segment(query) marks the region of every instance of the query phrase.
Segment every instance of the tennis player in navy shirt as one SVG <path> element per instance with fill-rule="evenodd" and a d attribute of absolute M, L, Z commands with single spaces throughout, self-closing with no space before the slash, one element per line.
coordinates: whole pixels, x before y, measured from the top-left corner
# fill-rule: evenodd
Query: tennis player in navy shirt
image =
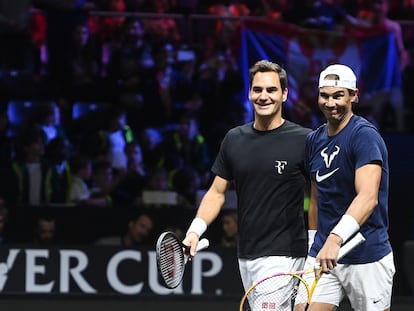
<path fill-rule="evenodd" d="M 346 295 L 354 310 L 390 310 L 393 281 L 395 270 L 393 253 L 388 234 L 388 213 L 389 173 L 387 148 L 378 130 L 368 120 L 354 114 L 352 108 L 358 101 L 358 89 L 356 85 L 356 77 L 352 69 L 344 65 L 334 63 L 320 73 L 318 104 L 327 122 L 307 136 L 305 148 L 306 163 L 311 177 L 311 200 L 309 214 L 309 228 L 314 230 L 314 240 L 305 264 L 305 268 L 321 265 L 324 272 L 315 290 L 309 310 L 335 310 Z M 340 246 L 360 231 L 367 240 L 358 246 L 338 262 L 337 257 Z"/>

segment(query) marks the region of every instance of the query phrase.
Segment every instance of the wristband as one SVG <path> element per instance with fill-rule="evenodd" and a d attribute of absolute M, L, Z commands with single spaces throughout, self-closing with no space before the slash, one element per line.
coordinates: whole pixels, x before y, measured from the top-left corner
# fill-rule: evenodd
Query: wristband
<path fill-rule="evenodd" d="M 331 232 L 332 233 L 342 238 L 342 243 L 346 242 L 348 239 L 358 231 L 359 231 L 360 227 L 357 221 L 351 215 L 345 214 L 333 229 Z"/>
<path fill-rule="evenodd" d="M 205 221 L 201 218 L 199 217 L 195 217 L 197 218 L 194 218 L 188 230 L 187 231 L 186 236 L 191 232 L 195 233 L 200 237 L 206 231 L 207 227 L 207 225 Z"/>
<path fill-rule="evenodd" d="M 314 240 L 317 230 L 308 230 L 308 251 L 310 250 L 314 241 Z"/>

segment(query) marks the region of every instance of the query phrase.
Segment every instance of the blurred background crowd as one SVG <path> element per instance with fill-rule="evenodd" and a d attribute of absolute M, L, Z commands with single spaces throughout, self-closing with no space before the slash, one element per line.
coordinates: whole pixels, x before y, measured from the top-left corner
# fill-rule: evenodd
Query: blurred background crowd
<path fill-rule="evenodd" d="M 295 1 L 271 0 L 222 1 L 212 0 L 1 0 L 0 5 L 0 205 L 0 233 L 12 210 L 36 207 L 84 207 L 125 208 L 155 205 L 175 205 L 180 208 L 193 209 L 211 180 L 210 169 L 222 137 L 232 127 L 252 120 L 251 108 L 245 101 L 246 89 L 241 76 L 238 59 L 239 31 L 246 17 L 277 20 L 312 29 L 341 32 L 350 27 L 384 27 L 395 35 L 404 86 L 390 95 L 380 93 L 375 102 L 386 101 L 375 109 L 363 110 L 382 131 L 407 133 L 413 130 L 407 120 L 413 108 L 413 96 L 409 89 L 414 83 L 414 0 Z M 139 243 L 153 232 L 153 220 L 140 214 L 127 221 L 125 236 L 98 240 L 100 244 L 115 243 L 132 246 L 131 241 Z M 39 241 L 45 234 L 47 242 L 52 240 L 47 233 L 54 232 L 56 225 L 50 215 L 41 215 L 34 224 L 33 237 L 5 236 L 3 241 Z M 223 215 L 223 245 L 233 245 L 237 233 L 237 217 L 230 212 Z"/>

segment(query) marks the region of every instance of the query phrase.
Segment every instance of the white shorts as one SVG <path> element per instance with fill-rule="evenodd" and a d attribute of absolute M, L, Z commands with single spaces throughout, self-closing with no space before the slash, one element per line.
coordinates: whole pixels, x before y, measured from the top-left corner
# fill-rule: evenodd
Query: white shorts
<path fill-rule="evenodd" d="M 253 260 L 239 259 L 239 270 L 244 289 L 246 291 L 255 283 L 265 278 L 277 273 L 289 271 L 297 271 L 302 269 L 306 258 L 295 258 L 283 256 L 269 256 L 267 257 L 261 257 Z M 249 297 L 249 302 L 250 306 L 261 306 L 264 304 L 266 297 L 266 293 L 262 292 L 260 293 L 252 293 Z M 274 288 L 271 283 L 269 283 L 270 287 L 268 288 L 269 292 L 280 291 L 290 291 L 294 284 L 291 282 L 285 284 L 278 288 Z M 285 310 L 291 310 L 291 301 L 286 301 L 287 305 Z M 252 310 L 257 310 L 260 308 L 251 307 Z M 284 310 L 282 306 L 278 306 L 280 310 Z M 289 288 L 285 287 L 289 286 Z"/>
<path fill-rule="evenodd" d="M 377 310 L 383 310 L 390 308 L 392 295 L 393 279 L 395 273 L 395 269 L 393 253 L 392 252 L 380 260 L 372 263 L 351 265 L 347 264 L 339 264 L 327 274 L 323 274 L 314 291 L 311 302 L 315 302 L 326 303 L 338 306 L 345 296 L 349 299 L 351 305 L 354 310 L 362 310 L 366 311 Z M 307 257 L 304 270 L 314 267 L 315 258 Z M 310 273 L 303 276 L 307 283 L 311 285 L 314 279 L 314 274 Z"/>

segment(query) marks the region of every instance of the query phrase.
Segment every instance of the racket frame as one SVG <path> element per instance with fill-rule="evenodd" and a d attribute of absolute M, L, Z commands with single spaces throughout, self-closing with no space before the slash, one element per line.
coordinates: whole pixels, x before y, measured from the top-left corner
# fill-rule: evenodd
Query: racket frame
<path fill-rule="evenodd" d="M 156 261 L 158 272 L 162 280 L 165 287 L 169 289 L 173 289 L 177 287 L 182 281 L 184 275 L 185 267 L 187 263 L 192 257 L 189 253 L 190 247 L 182 243 L 175 233 L 170 231 L 162 232 L 157 240 L 156 247 Z M 179 260 L 181 263 L 179 267 L 177 265 L 175 268 L 176 271 L 180 270 L 180 275 L 175 279 L 176 281 L 172 283 L 168 281 L 168 278 L 165 274 L 161 265 L 162 260 L 166 260 L 161 258 L 161 254 L 166 246 L 165 241 L 168 236 L 171 240 L 167 243 L 174 243 L 175 245 L 168 246 L 176 253 L 170 258 L 176 258 L 175 255 L 177 255 Z M 207 248 L 209 245 L 208 239 L 204 238 L 199 241 L 197 247 L 197 251 Z M 169 269 L 169 273 L 173 273 L 174 275 L 173 269 Z M 172 265 L 176 264 L 176 260 L 173 260 Z M 176 249 L 181 249 L 181 252 L 176 252 Z"/>
<path fill-rule="evenodd" d="M 271 275 L 260 280 L 253 284 L 244 294 L 240 303 L 239 311 L 244 311 L 243 306 L 247 299 L 250 293 L 260 284 L 272 278 L 280 276 L 288 275 L 296 278 L 305 286 L 308 296 L 306 304 L 305 310 L 307 310 L 311 300 L 313 293 L 318 282 L 322 275 L 321 271 L 315 279 L 311 286 L 304 280 L 302 276 L 309 273 L 315 273 L 316 271 L 321 269 L 310 268 L 310 269 L 303 270 L 290 272 L 281 272 Z M 338 254 L 338 261 L 342 258 L 350 251 L 357 246 L 365 241 L 365 238 L 359 231 L 356 235 L 344 244 L 341 247 Z"/>

